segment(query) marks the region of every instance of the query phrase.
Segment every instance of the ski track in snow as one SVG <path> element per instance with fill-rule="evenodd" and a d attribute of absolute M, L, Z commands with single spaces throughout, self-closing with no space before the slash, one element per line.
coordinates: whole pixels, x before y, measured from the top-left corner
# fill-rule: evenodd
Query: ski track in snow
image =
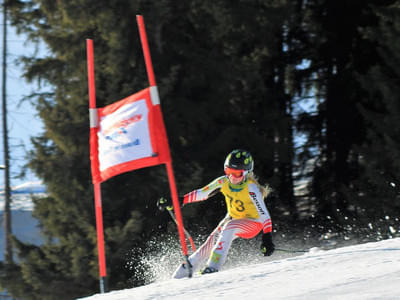
<path fill-rule="evenodd" d="M 97 294 L 83 299 L 90 300 L 167 299 L 253 299 L 317 300 L 326 299 L 389 300 L 400 299 L 400 237 L 383 241 L 345 247 L 326 251 L 314 249 L 303 255 L 273 261 L 274 256 L 265 258 L 267 262 L 234 268 L 216 273 L 201 276 L 196 274 L 194 278 L 172 279 L 160 281 L 145 286 L 102 294 Z"/>

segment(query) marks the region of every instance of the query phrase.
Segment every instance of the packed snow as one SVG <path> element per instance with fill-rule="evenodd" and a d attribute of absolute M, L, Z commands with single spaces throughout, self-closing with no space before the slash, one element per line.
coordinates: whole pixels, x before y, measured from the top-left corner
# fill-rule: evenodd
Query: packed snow
<path fill-rule="evenodd" d="M 83 299 L 87 300 L 174 299 L 245 299 L 300 299 L 309 300 L 332 299 L 355 299 L 364 300 L 371 299 L 388 300 L 400 299 L 400 237 L 381 241 L 344 247 L 331 250 L 322 250 L 318 248 L 312 248 L 305 254 L 276 260 L 279 250 L 271 257 L 265 258 L 265 262 L 230 268 L 213 274 L 201 275 L 196 274 L 193 278 L 157 280 L 146 286 L 94 295 Z"/>

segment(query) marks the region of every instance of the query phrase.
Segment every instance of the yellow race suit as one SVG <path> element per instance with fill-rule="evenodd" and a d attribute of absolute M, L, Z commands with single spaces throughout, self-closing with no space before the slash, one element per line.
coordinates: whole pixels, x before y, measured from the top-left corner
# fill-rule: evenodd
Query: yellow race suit
<path fill-rule="evenodd" d="M 263 224 L 263 233 L 272 232 L 272 225 L 270 215 L 263 200 L 262 194 L 256 183 L 250 179 L 240 185 L 235 185 L 231 184 L 226 176 L 221 176 L 202 188 L 193 191 L 185 195 L 183 200 L 184 204 L 202 201 L 208 199 L 210 195 L 215 193 L 218 189 L 225 197 L 228 213 L 233 219 L 242 219 L 247 218 Z"/>

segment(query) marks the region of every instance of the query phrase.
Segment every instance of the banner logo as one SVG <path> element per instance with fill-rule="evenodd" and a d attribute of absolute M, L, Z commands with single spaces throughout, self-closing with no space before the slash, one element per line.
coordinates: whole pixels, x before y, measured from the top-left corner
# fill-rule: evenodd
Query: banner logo
<path fill-rule="evenodd" d="M 100 131 L 98 132 L 99 146 L 100 170 L 104 170 L 112 166 L 117 165 L 138 159 L 151 156 L 153 152 L 150 138 L 150 134 L 148 120 L 148 114 L 149 110 L 145 99 L 141 99 L 134 102 L 128 102 L 121 106 L 116 110 L 103 116 L 100 120 Z"/>
<path fill-rule="evenodd" d="M 113 140 L 117 138 L 121 135 L 126 134 L 128 133 L 126 129 L 129 125 L 133 124 L 142 120 L 142 116 L 141 114 L 137 114 L 127 119 L 119 121 L 111 126 L 111 127 L 103 130 L 106 139 L 111 140 Z"/>

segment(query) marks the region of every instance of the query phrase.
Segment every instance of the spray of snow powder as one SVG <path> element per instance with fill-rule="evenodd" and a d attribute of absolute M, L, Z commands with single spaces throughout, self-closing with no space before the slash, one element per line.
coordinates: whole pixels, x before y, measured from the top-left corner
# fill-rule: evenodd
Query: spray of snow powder
<path fill-rule="evenodd" d="M 380 219 L 374 224 L 370 223 L 365 226 L 361 226 L 357 224 L 348 225 L 339 232 L 332 231 L 331 229 L 317 228 L 317 226 L 310 226 L 308 229 L 295 232 L 295 228 L 289 226 L 289 228 L 278 228 L 274 230 L 274 241 L 276 248 L 275 253 L 270 257 L 265 257 L 260 253 L 261 238 L 261 234 L 255 238 L 247 240 L 245 239 L 238 239 L 234 240 L 228 254 L 227 260 L 222 270 L 226 270 L 244 265 L 258 264 L 266 261 L 279 260 L 288 257 L 302 255 L 301 251 L 308 251 L 312 252 L 346 246 L 373 241 L 377 241 L 400 236 L 399 218 L 392 218 L 388 217 Z M 131 280 L 133 285 L 145 285 L 154 282 L 170 279 L 173 273 L 176 269 L 184 260 L 178 235 L 172 233 L 158 236 L 148 241 L 144 251 L 134 249 L 128 254 L 126 267 L 132 272 L 132 278 Z M 196 247 L 198 247 L 206 240 L 207 235 L 201 235 L 193 236 Z M 138 256 L 140 259 L 138 263 Z"/>
<path fill-rule="evenodd" d="M 139 262 L 129 259 L 126 267 L 131 270 L 134 277 L 132 281 L 139 281 L 144 285 L 157 281 L 169 280 L 175 270 L 184 260 L 178 236 L 172 234 L 160 236 L 148 241 L 145 253 L 139 253 L 132 250 L 129 255 L 132 258 L 138 255 L 142 256 Z M 302 253 L 293 253 L 281 251 L 276 251 L 272 257 L 264 257 L 260 251 L 261 239 L 261 235 L 253 239 L 238 239 L 234 240 L 230 249 L 227 260 L 222 269 L 225 270 L 244 265 L 258 264 L 270 260 L 275 260 L 297 255 Z M 287 249 L 300 249 L 299 247 L 305 247 L 304 242 L 299 242 L 293 237 L 276 237 L 276 244 Z M 192 238 L 197 248 L 206 240 L 207 236 L 201 235 Z"/>

